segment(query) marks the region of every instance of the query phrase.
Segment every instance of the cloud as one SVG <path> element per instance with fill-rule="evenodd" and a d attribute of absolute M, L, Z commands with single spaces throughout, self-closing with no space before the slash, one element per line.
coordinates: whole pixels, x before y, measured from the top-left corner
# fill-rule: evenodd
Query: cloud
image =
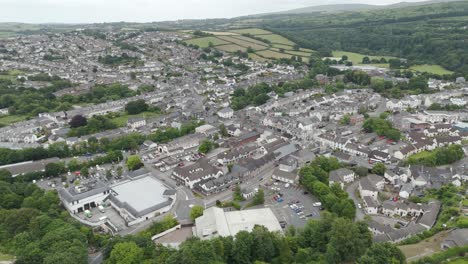
<path fill-rule="evenodd" d="M 279 11 L 314 5 L 318 5 L 342 3 L 350 3 L 345 0 L 0 0 L 0 22 L 19 22 L 42 23 L 56 22 L 73 23 L 112 22 L 120 21 L 139 22 L 162 21 L 167 20 L 213 18 L 233 17 L 245 15 Z M 375 4 L 385 4 L 399 2 L 398 0 L 357 0 L 352 2 Z"/>

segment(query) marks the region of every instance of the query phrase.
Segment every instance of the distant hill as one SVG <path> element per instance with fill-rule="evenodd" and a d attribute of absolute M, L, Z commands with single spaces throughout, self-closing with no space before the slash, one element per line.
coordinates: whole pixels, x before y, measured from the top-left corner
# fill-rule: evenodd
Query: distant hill
<path fill-rule="evenodd" d="M 381 9 L 401 8 L 405 7 L 425 5 L 429 4 L 442 3 L 461 1 L 463 0 L 428 0 L 430 1 L 414 2 L 402 2 L 394 4 L 386 5 L 379 5 L 359 4 L 355 3 L 347 4 L 341 4 L 323 5 L 313 6 L 283 11 L 273 13 L 263 14 L 259 15 L 286 14 L 295 14 L 318 13 L 331 13 L 342 12 L 361 11 Z"/>

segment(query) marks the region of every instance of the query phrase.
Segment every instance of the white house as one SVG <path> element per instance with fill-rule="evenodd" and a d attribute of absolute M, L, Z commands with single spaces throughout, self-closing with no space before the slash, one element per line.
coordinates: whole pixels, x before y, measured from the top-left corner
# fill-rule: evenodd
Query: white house
<path fill-rule="evenodd" d="M 146 125 L 146 119 L 145 119 L 141 117 L 136 117 L 132 118 L 129 118 L 127 122 L 127 125 L 130 129 L 135 130 Z"/>
<path fill-rule="evenodd" d="M 343 189 L 345 183 L 346 184 L 353 182 L 356 176 L 354 172 L 348 169 L 344 168 L 339 168 L 341 169 L 334 170 L 330 172 L 329 177 L 329 185 L 331 185 L 335 183 L 339 183 Z"/>
<path fill-rule="evenodd" d="M 225 108 L 217 112 L 217 115 L 222 118 L 227 119 L 232 119 L 234 114 L 234 110 L 232 108 L 228 107 Z"/>

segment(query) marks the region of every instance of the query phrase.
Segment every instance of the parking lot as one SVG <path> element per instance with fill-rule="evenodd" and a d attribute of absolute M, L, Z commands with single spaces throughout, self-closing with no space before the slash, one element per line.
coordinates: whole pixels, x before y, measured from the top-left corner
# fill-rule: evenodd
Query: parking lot
<path fill-rule="evenodd" d="M 308 219 L 316 219 L 320 217 L 320 211 L 319 207 L 314 207 L 313 203 L 318 201 L 309 194 L 304 194 L 304 189 L 297 186 L 290 186 L 286 188 L 284 182 L 270 185 L 265 193 L 265 206 L 271 208 L 278 220 L 286 222 L 286 226 L 291 225 L 297 227 L 304 227 Z M 282 202 L 275 201 L 274 196 L 280 194 L 281 194 Z M 296 213 L 291 207 L 297 207 L 299 212 Z M 279 190 L 272 190 L 272 188 L 276 189 L 279 188 Z M 297 206 L 290 206 L 294 204 Z"/>

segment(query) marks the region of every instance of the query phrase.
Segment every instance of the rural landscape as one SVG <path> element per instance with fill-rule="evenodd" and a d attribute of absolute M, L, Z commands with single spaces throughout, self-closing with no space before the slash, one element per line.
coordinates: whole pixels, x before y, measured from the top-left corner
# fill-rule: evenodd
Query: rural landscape
<path fill-rule="evenodd" d="M 88 0 L 68 2 L 0 2 L 4 10 L 23 8 L 27 16 L 4 13 L 5 18 L 17 17 L 14 22 L 0 19 L 0 65 L 0 264 L 57 264 L 80 263 L 101 264 L 179 263 L 202 264 L 288 264 L 293 263 L 356 264 L 468 264 L 468 63 L 468 1 L 441 0 L 379 3 L 372 1 L 302 4 L 247 2 L 249 13 L 238 11 L 246 3 L 221 0 L 215 4 L 205 0 L 158 4 L 160 18 L 145 17 L 153 2 L 140 7 L 126 1 L 115 2 L 116 8 L 124 6 L 138 14 L 137 18 L 94 2 L 102 21 L 86 10 Z M 88 22 L 72 22 L 49 10 L 77 13 L 71 19 L 86 18 Z M 168 7 L 172 4 L 184 5 L 189 15 Z M 52 23 L 30 22 L 29 18 L 42 22 L 47 15 Z M 162 13 L 171 13 L 171 20 L 162 19 Z"/>

